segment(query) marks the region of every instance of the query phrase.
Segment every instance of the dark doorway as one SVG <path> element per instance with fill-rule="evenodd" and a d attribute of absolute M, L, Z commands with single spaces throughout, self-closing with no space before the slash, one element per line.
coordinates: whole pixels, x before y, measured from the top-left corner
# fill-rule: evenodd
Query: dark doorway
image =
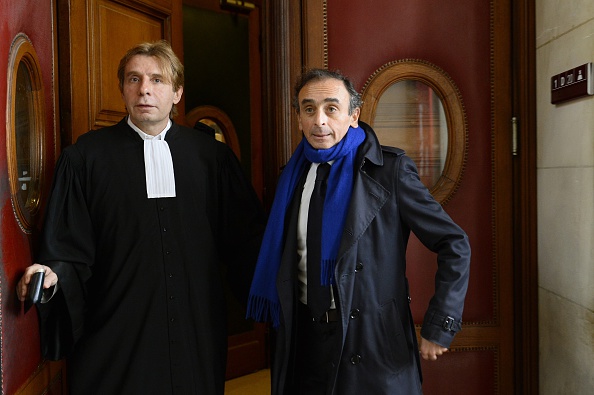
<path fill-rule="evenodd" d="M 185 74 L 186 78 L 184 90 L 186 122 L 194 124 L 197 120 L 217 129 L 216 138 L 228 144 L 233 150 L 241 163 L 246 175 L 250 178 L 258 194 L 262 197 L 261 127 L 261 102 L 259 34 L 260 28 L 258 7 L 246 8 L 221 8 L 219 1 L 205 0 L 186 0 L 183 4 L 183 45 Z M 263 368 L 267 365 L 265 334 L 265 326 L 245 320 L 245 308 L 234 296 L 232 290 L 227 289 L 229 345 L 227 379 L 234 378 Z"/>

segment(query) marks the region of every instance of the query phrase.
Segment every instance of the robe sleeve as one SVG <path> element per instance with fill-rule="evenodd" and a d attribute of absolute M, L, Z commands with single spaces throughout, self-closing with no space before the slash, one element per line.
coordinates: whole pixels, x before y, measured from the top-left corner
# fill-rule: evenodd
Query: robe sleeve
<path fill-rule="evenodd" d="M 95 255 L 94 235 L 83 186 L 84 172 L 84 164 L 81 156 L 73 145 L 64 150 L 56 166 L 51 195 L 49 200 L 39 248 L 37 256 L 37 262 L 50 267 L 58 275 L 59 289 L 55 296 L 47 303 L 37 305 L 40 319 L 40 330 L 42 354 L 45 358 L 56 360 L 67 356 L 84 331 L 84 318 L 86 294 L 86 283 L 91 273 L 90 269 Z"/>
<path fill-rule="evenodd" d="M 221 256 L 226 267 L 227 279 L 236 298 L 243 306 L 247 306 L 247 300 L 266 222 L 266 217 L 260 201 L 251 184 L 244 174 L 239 162 L 230 149 L 226 149 L 228 153 L 220 170 L 220 181 L 221 189 L 220 204 L 222 223 L 222 234 L 219 238 L 220 243 L 218 247 Z"/>

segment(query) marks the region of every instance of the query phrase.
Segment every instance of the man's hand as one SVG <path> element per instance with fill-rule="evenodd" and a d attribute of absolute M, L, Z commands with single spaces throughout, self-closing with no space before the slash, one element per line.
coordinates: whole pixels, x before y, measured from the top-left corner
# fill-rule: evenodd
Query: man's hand
<path fill-rule="evenodd" d="M 45 290 L 57 284 L 58 280 L 57 274 L 52 271 L 48 266 L 37 264 L 33 264 L 25 269 L 25 273 L 24 274 L 19 281 L 16 288 L 18 299 L 21 301 L 25 301 L 28 293 L 28 286 L 31 280 L 32 275 L 37 272 L 43 270 L 45 273 L 45 277 L 43 287 Z"/>
<path fill-rule="evenodd" d="M 448 349 L 437 344 L 427 340 L 421 337 L 420 348 L 420 354 L 422 358 L 426 360 L 433 361 L 437 360 L 437 357 L 442 355 L 443 353 L 448 351 Z"/>

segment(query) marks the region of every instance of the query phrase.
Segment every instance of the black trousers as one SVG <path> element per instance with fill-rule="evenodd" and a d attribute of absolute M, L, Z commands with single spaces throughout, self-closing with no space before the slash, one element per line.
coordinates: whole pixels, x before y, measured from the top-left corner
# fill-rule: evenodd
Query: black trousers
<path fill-rule="evenodd" d="M 314 321 L 308 307 L 298 302 L 295 353 L 295 377 L 296 393 L 302 395 L 328 395 L 333 383 L 333 377 L 338 361 L 338 347 L 340 347 L 341 333 L 339 321 L 324 323 Z"/>

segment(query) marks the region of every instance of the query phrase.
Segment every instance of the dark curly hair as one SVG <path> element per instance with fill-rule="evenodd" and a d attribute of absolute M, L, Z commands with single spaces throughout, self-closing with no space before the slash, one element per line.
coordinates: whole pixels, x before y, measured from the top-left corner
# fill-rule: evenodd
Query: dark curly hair
<path fill-rule="evenodd" d="M 362 104 L 361 95 L 357 92 L 349 78 L 345 76 L 339 71 L 332 71 L 325 69 L 314 68 L 303 73 L 298 79 L 294 89 L 294 94 L 292 104 L 298 114 L 300 110 L 298 96 L 303 87 L 310 82 L 316 80 L 335 79 L 343 82 L 346 89 L 350 96 L 349 111 L 350 116 L 356 108 L 360 108 Z"/>

